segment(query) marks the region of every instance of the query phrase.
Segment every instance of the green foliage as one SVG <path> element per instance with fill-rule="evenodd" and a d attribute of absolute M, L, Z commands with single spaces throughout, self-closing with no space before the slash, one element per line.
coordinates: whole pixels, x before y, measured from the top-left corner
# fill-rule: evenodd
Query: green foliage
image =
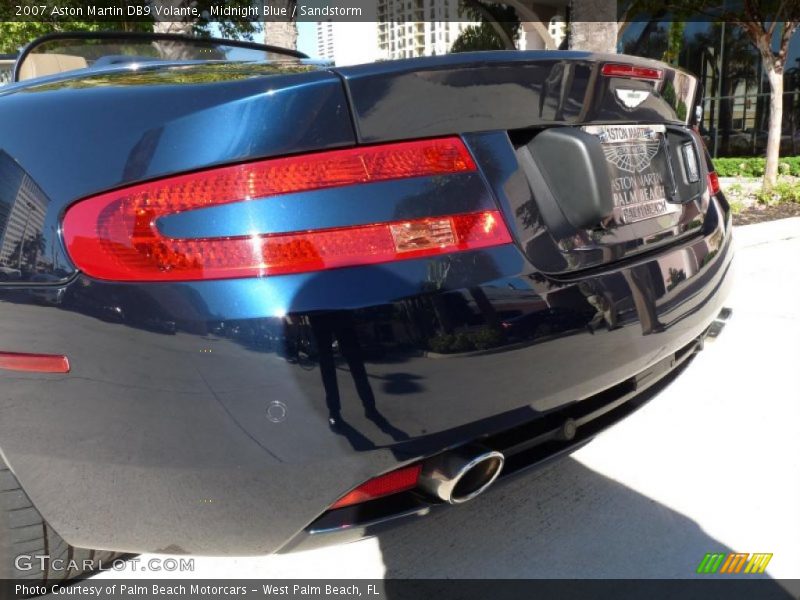
<path fill-rule="evenodd" d="M 254 34 L 259 31 L 254 22 L 246 21 L 224 21 L 216 23 L 219 28 L 219 33 L 218 37 L 229 39 L 238 39 L 252 41 L 254 40 Z M 195 35 L 199 35 L 206 36 L 210 35 L 210 24 L 201 20 L 194 28 Z M 259 38 L 258 42 L 264 41 Z"/>
<path fill-rule="evenodd" d="M 472 340 L 477 350 L 483 350 L 495 347 L 501 345 L 504 341 L 504 337 L 501 331 L 497 329 L 487 327 L 479 330 L 472 335 Z"/>
<path fill-rule="evenodd" d="M 745 203 L 741 199 L 737 198 L 730 198 L 726 196 L 726 198 L 733 214 L 738 214 L 742 212 L 746 207 Z"/>
<path fill-rule="evenodd" d="M 305 65 L 291 66 L 259 65 L 230 63 L 230 64 L 199 65 L 187 67 L 177 73 L 156 71 L 130 71 L 105 74 L 88 75 L 70 80 L 40 85 L 29 93 L 36 93 L 56 89 L 80 89 L 112 85 L 117 86 L 192 84 L 201 84 L 252 78 L 255 71 L 266 75 L 271 74 L 306 73 L 313 70 L 313 67 Z"/>
<path fill-rule="evenodd" d="M 462 52 L 490 50 L 504 50 L 505 46 L 499 36 L 490 24 L 486 23 L 482 23 L 478 26 L 469 26 L 460 34 L 451 47 L 451 52 L 455 53 Z"/>
<path fill-rule="evenodd" d="M 24 46 L 35 39 L 45 34 L 62 31 L 98 31 L 103 29 L 103 24 L 95 22 L 77 22 L 65 23 L 43 22 L 20 22 L 0 21 L 0 53 L 15 53 Z"/>
<path fill-rule="evenodd" d="M 671 13 L 677 21 L 692 21 L 698 16 L 709 18 L 716 23 L 730 23 L 742 32 L 750 46 L 759 53 L 763 67 L 771 81 L 781 81 L 792 37 L 800 25 L 800 0 L 747 0 L 743 2 L 721 2 L 717 0 L 642 0 L 646 8 L 658 7 Z M 779 144 L 775 143 L 767 155 L 769 168 L 764 174 L 764 186 L 767 190 L 776 183 L 776 168 L 779 158 Z M 770 112 L 768 129 L 772 141 L 780 141 L 781 116 L 775 112 Z M 737 77 L 733 74 L 730 63 L 723 66 L 727 82 L 736 81 Z M 770 100 L 776 100 L 781 90 L 770 84 Z M 723 96 L 732 94 L 734 90 L 723 90 Z"/>
<path fill-rule="evenodd" d="M 432 351 L 442 354 L 464 352 L 476 349 L 465 333 L 458 333 L 456 334 L 443 334 L 435 337 L 430 340 L 429 344 Z"/>
<path fill-rule="evenodd" d="M 41 0 L 17 0 L 12 4 L 3 2 L 0 6 L 0 53 L 14 53 L 38 37 L 50 33 L 59 32 L 102 31 L 149 32 L 153 31 L 153 20 L 144 20 L 132 22 L 120 21 L 78 21 L 56 17 L 45 17 L 36 21 L 13 21 L 14 7 L 18 4 L 34 7 L 44 4 Z M 231 20 L 217 23 L 221 36 L 230 38 L 253 40 L 253 34 L 259 30 L 258 24 L 247 20 Z M 212 23 L 203 18 L 193 24 L 192 31 L 195 36 L 206 37 L 210 35 Z M 220 5 L 219 0 L 194 0 L 191 4 L 197 8 L 199 13 L 207 15 L 212 4 Z M 58 6 L 66 9 L 86 6 L 85 0 L 58 0 Z M 242 7 L 252 5 L 252 0 L 228 0 L 227 6 Z M 95 2 L 99 6 L 121 4 L 107 1 Z M 188 6 L 190 0 L 184 0 L 184 4 Z"/>
<path fill-rule="evenodd" d="M 740 158 L 720 158 L 714 159 L 714 166 L 717 173 L 720 177 L 763 177 L 765 170 L 766 160 L 762 157 L 744 157 Z M 779 165 L 779 172 L 783 175 L 790 175 L 796 177 L 800 177 L 800 156 L 794 156 L 792 157 L 781 157 Z"/>
<path fill-rule="evenodd" d="M 749 0 L 745 3 L 734 1 L 722 2 L 718 0 L 639 0 L 635 4 L 644 12 L 666 11 L 681 18 L 676 20 L 689 21 L 696 20 L 700 17 L 713 18 L 717 21 L 738 22 L 749 21 L 761 24 L 767 27 L 773 22 L 783 22 L 797 20 L 800 16 L 800 3 L 783 0 Z"/>
<path fill-rule="evenodd" d="M 770 205 L 789 203 L 800 203 L 800 182 L 789 180 L 779 180 L 770 190 L 759 190 L 756 194 L 756 199 L 759 204 Z"/>
<path fill-rule="evenodd" d="M 726 199 L 733 213 L 737 214 L 746 208 L 748 204 L 746 201 L 749 200 L 750 193 L 744 189 L 743 185 L 737 182 L 726 185 L 724 191 Z"/>
<path fill-rule="evenodd" d="M 246 19 L 236 19 L 225 21 L 217 21 L 216 24 L 219 30 L 219 37 L 231 39 L 241 39 L 253 41 L 255 33 L 260 32 L 260 24 Z M 210 36 L 212 23 L 202 18 L 194 24 L 193 33 L 198 36 Z M 208 15 L 212 5 L 221 6 L 220 0 L 193 0 L 193 3 L 197 8 L 201 15 Z M 235 8 L 245 8 L 254 5 L 253 0 L 226 0 L 225 6 Z M 292 12 L 291 6 L 292 2 L 287 2 L 288 10 Z"/>
<path fill-rule="evenodd" d="M 733 183 L 727 187 L 725 191 L 726 197 L 730 195 L 737 196 L 741 196 L 743 193 L 743 188 L 741 184 L 737 183 Z"/>
<path fill-rule="evenodd" d="M 495 28 L 499 26 L 510 40 L 516 41 L 520 35 L 521 24 L 514 8 L 500 4 L 478 0 L 465 0 L 463 7 L 465 15 L 472 20 L 481 22 L 479 26 L 468 26 L 454 42 L 450 52 L 458 52 L 507 49 L 506 44 Z"/>
<path fill-rule="evenodd" d="M 663 61 L 677 66 L 680 54 L 682 48 L 686 23 L 681 21 L 670 21 L 668 36 L 668 46 L 662 57 Z"/>
<path fill-rule="evenodd" d="M 682 99 L 678 101 L 673 83 L 668 81 L 663 88 L 662 96 L 669 105 L 674 106 L 677 118 L 682 121 L 685 121 L 688 113 L 688 109 L 686 104 Z"/>
<path fill-rule="evenodd" d="M 499 346 L 503 344 L 505 340 L 503 333 L 497 329 L 489 327 L 484 327 L 476 331 L 464 332 L 460 332 L 453 334 L 442 334 L 431 338 L 429 343 L 431 351 L 442 354 L 447 354 L 467 352 L 478 350 L 485 350 Z"/>
<path fill-rule="evenodd" d="M 715 170 L 720 177 L 758 177 L 763 176 L 766 162 L 764 158 L 758 157 L 749 157 L 745 158 L 718 158 L 713 160 Z"/>

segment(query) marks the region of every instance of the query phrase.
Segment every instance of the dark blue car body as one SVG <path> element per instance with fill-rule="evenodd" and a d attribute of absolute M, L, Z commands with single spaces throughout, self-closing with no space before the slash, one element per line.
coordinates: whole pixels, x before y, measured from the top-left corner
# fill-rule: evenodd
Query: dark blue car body
<path fill-rule="evenodd" d="M 729 208 L 722 195 L 703 188 L 670 217 L 639 221 L 632 232 L 575 229 L 555 232 L 548 226 L 521 150 L 546 129 L 597 123 L 659 123 L 685 143 L 696 143 L 687 121 L 694 97 L 682 97 L 678 84 L 690 76 L 664 68 L 672 87 L 633 109 L 622 106 L 606 88 L 616 81 L 596 72 L 608 60 L 665 68 L 639 59 L 556 52 L 498 52 L 447 56 L 344 68 L 314 67 L 302 63 L 168 66 L 83 72 L 12 86 L 0 94 L 0 206 L 9 215 L 17 202 L 30 203 L 27 228 L 37 234 L 33 261 L 25 250 L 0 252 L 0 351 L 65 355 L 71 364 L 67 374 L 0 371 L 0 451 L 32 502 L 59 535 L 74 546 L 135 552 L 258 554 L 311 546 L 335 531 L 358 537 L 401 515 L 420 515 L 443 504 L 414 490 L 364 504 L 329 511 L 335 500 L 367 479 L 475 440 L 507 453 L 502 479 L 576 448 L 647 400 L 701 347 L 704 334 L 724 305 L 732 256 Z M 253 160 L 454 134 L 462 139 L 478 166 L 477 172 L 404 179 L 287 195 L 172 215 L 161 225 L 166 234 L 205 237 L 309 230 L 499 209 L 514 241 L 507 244 L 431 257 L 284 275 L 203 281 L 117 282 L 92 279 L 75 267 L 61 237 L 66 209 L 87 197 L 141 182 Z M 335 373 L 320 368 L 320 354 L 333 352 Z M 329 422 L 332 393 L 339 397 L 338 423 Z M 577 429 L 563 434 L 568 419 Z M 567 174 L 581 166 L 564 164 Z"/>

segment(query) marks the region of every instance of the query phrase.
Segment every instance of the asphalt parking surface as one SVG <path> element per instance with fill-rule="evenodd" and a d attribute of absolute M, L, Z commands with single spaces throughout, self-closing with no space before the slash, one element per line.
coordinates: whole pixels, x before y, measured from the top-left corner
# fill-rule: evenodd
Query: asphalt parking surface
<path fill-rule="evenodd" d="M 96 575 L 100 578 L 440 578 L 553 578 L 564 577 L 633 578 L 690 578 L 706 552 L 773 553 L 766 573 L 773 578 L 800 579 L 800 261 L 800 218 L 747 226 L 737 230 L 736 284 L 728 303 L 735 313 L 720 337 L 700 354 L 674 383 L 639 411 L 571 456 L 533 475 L 521 477 L 471 502 L 365 541 L 294 554 L 252 558 L 195 558 L 194 572 L 108 571 Z M 140 565 L 152 558 L 143 554 Z"/>

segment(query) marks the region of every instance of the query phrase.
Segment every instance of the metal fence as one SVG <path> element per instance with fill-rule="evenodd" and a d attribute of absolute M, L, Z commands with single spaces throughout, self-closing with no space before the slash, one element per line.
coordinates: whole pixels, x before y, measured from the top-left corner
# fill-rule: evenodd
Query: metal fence
<path fill-rule="evenodd" d="M 712 156 L 761 156 L 765 154 L 768 134 L 770 93 L 765 92 L 742 95 L 710 96 L 703 99 L 704 116 L 700 129 Z M 800 89 L 795 89 L 783 93 L 783 120 L 781 130 L 780 155 L 800 155 Z"/>

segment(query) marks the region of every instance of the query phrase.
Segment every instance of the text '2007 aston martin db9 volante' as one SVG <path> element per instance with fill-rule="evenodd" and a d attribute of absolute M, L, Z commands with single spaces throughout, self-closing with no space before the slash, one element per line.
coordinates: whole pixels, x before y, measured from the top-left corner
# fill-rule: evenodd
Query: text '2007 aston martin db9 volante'
<path fill-rule="evenodd" d="M 626 56 L 570 52 L 469 53 L 338 68 L 308 60 L 299 53 L 253 44 L 167 35 L 57 34 L 32 43 L 17 59 L 14 82 L 0 94 L 0 578 L 59 579 L 47 561 L 19 564 L 19 555 L 99 556 L 116 551 L 238 555 L 283 552 L 372 534 L 386 526 L 467 501 L 500 482 L 572 451 L 646 402 L 678 374 L 720 322 L 732 258 L 730 212 L 695 127 L 698 85 L 694 76 L 664 64 Z"/>

